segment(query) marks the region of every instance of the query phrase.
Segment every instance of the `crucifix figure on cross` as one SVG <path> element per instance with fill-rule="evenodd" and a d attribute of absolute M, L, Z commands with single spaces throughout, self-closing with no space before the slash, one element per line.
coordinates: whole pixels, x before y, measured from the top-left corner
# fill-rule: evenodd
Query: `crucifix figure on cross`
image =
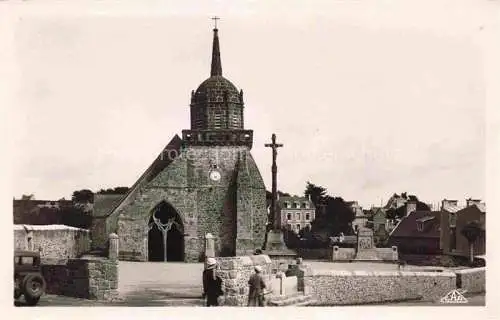
<path fill-rule="evenodd" d="M 274 230 L 281 230 L 281 222 L 280 217 L 277 216 L 278 212 L 277 207 L 277 167 L 276 163 L 277 153 L 277 148 L 283 147 L 283 144 L 276 144 L 276 136 L 273 132 L 271 142 L 271 144 L 265 144 L 265 147 L 269 147 L 272 148 L 272 194 L 270 212 L 270 221 Z"/>

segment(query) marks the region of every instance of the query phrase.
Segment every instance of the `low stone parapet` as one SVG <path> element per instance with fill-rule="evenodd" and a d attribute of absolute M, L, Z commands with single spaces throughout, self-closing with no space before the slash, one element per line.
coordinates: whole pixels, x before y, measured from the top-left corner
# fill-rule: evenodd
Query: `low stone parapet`
<path fill-rule="evenodd" d="M 465 289 L 469 293 L 481 293 L 486 291 L 486 281 L 485 276 L 486 270 L 485 266 L 480 268 L 476 268 L 460 270 L 455 271 L 457 283 L 457 288 Z"/>
<path fill-rule="evenodd" d="M 336 305 L 349 305 L 386 302 L 413 299 L 419 299 L 431 301 L 437 301 L 450 291 L 456 288 L 456 275 L 451 272 L 391 272 L 383 271 L 377 272 L 359 271 L 310 270 L 309 274 L 304 275 L 305 294 L 310 294 L 314 296 L 317 305 L 331 306 Z"/>
<path fill-rule="evenodd" d="M 332 261 L 347 261 L 360 260 L 356 256 L 356 248 L 343 248 L 336 246 L 332 246 Z M 398 250 L 396 246 L 389 248 L 374 248 L 372 249 L 375 260 L 386 261 L 398 261 Z"/>
<path fill-rule="evenodd" d="M 95 300 L 112 300 L 117 298 L 118 294 L 117 290 L 118 286 L 118 261 L 104 258 L 86 258 L 84 259 L 69 259 L 65 264 L 51 264 L 42 266 L 42 273 L 47 284 L 46 292 L 52 294 Z"/>

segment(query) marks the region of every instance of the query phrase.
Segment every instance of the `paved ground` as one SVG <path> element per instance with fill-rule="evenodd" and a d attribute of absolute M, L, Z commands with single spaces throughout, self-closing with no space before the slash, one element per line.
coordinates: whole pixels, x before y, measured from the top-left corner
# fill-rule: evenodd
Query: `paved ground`
<path fill-rule="evenodd" d="M 188 306 L 202 305 L 201 295 L 202 291 L 202 277 L 203 263 L 172 263 L 152 262 L 148 263 L 140 262 L 131 262 L 119 261 L 119 282 L 118 293 L 121 301 L 110 303 L 99 302 L 52 295 L 45 295 L 40 301 L 39 306 L 165 306 L 182 304 Z M 354 270 L 398 270 L 398 266 L 393 264 L 379 263 L 336 263 L 316 261 L 306 261 L 315 269 Z M 417 302 L 403 302 L 387 304 L 393 306 L 433 306 L 442 304 L 416 301 Z M 485 305 L 484 294 L 467 297 L 470 303 L 464 305 Z M 428 267 L 418 267 L 406 266 L 400 270 L 417 270 L 428 269 Z M 17 305 L 23 305 L 21 300 Z"/>

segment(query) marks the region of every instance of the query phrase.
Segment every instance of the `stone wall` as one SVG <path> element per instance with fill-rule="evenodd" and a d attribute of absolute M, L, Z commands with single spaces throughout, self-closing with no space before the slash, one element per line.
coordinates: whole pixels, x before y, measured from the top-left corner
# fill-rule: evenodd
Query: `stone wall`
<path fill-rule="evenodd" d="M 302 259 L 311 260 L 326 260 L 331 261 L 332 257 L 332 249 L 330 248 L 321 248 L 313 249 L 301 248 L 297 248 L 296 251 L 298 256 L 304 258 Z"/>
<path fill-rule="evenodd" d="M 332 250 L 332 261 L 350 261 L 356 258 L 356 248 L 341 248 L 337 246 L 333 246 Z M 398 248 L 394 246 L 390 248 L 373 248 L 374 252 L 377 258 L 383 261 L 398 261 Z"/>
<path fill-rule="evenodd" d="M 262 267 L 263 271 L 262 274 L 267 284 L 268 289 L 275 287 L 277 286 L 271 284 L 272 277 L 272 263 L 270 258 L 266 255 L 255 255 L 251 256 L 225 257 L 217 257 L 216 259 L 218 263 L 217 275 L 221 277 L 223 281 L 223 287 L 224 295 L 221 302 L 222 305 L 231 306 L 245 306 L 247 303 L 249 286 L 248 285 L 248 281 L 250 277 L 254 272 L 254 267 L 258 265 Z"/>
<path fill-rule="evenodd" d="M 311 270 L 304 275 L 304 294 L 312 294 L 317 301 L 317 305 L 331 306 L 336 305 L 349 305 L 373 303 L 411 299 L 421 299 L 429 301 L 437 301 L 450 291 L 456 288 L 456 277 L 454 273 L 448 272 L 383 272 L 355 271 Z"/>
<path fill-rule="evenodd" d="M 20 250 L 33 250 L 41 252 L 42 262 L 48 259 L 69 259 L 78 257 L 90 250 L 90 236 L 88 230 L 61 225 L 49 225 L 45 226 L 39 225 L 14 225 L 14 248 Z"/>
<path fill-rule="evenodd" d="M 355 248 L 341 248 L 337 246 L 335 246 L 331 249 L 332 251 L 332 260 L 335 261 L 347 261 L 354 260 L 355 256 L 356 250 Z"/>
<path fill-rule="evenodd" d="M 455 272 L 457 279 L 457 288 L 465 289 L 467 292 L 476 293 L 481 293 L 486 291 L 486 280 L 485 278 L 486 268 L 482 267 L 483 268 L 477 268 L 460 270 L 456 270 Z"/>
<path fill-rule="evenodd" d="M 47 284 L 46 293 L 87 299 L 96 300 L 112 300 L 118 296 L 117 290 L 118 286 L 118 261 L 102 258 L 86 259 L 70 259 L 65 262 L 57 264 L 46 264 L 42 265 L 42 273 Z"/>

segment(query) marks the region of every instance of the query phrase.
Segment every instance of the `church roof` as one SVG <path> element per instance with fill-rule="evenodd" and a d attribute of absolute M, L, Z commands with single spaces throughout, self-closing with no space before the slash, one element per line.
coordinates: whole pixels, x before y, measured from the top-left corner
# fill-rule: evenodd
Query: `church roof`
<path fill-rule="evenodd" d="M 109 212 L 121 202 L 125 195 L 123 194 L 95 194 L 94 197 L 93 216 L 98 217 L 107 215 Z"/>
<path fill-rule="evenodd" d="M 218 28 L 213 29 L 214 33 L 212 51 L 212 57 L 210 77 L 201 83 L 195 92 L 193 98 L 193 103 L 220 102 L 229 102 L 242 103 L 239 92 L 234 84 L 227 79 L 223 77 L 222 70 L 219 41 L 218 32 Z M 223 99 L 225 94 L 228 95 L 227 99 Z"/>
<path fill-rule="evenodd" d="M 195 92 L 194 97 L 194 103 L 218 102 L 222 102 L 219 98 L 223 98 L 226 93 L 228 98 L 223 100 L 225 101 L 239 103 L 241 103 L 240 98 L 240 94 L 235 85 L 221 75 L 216 75 L 209 78 L 202 82 Z"/>
<path fill-rule="evenodd" d="M 157 157 L 136 182 L 116 205 L 107 213 L 102 213 L 102 217 L 107 217 L 121 208 L 125 204 L 134 197 L 140 189 L 144 185 L 151 181 L 165 168 L 176 158 L 180 155 L 182 143 L 182 139 L 177 135 L 175 135 L 163 150 L 161 154 Z"/>

